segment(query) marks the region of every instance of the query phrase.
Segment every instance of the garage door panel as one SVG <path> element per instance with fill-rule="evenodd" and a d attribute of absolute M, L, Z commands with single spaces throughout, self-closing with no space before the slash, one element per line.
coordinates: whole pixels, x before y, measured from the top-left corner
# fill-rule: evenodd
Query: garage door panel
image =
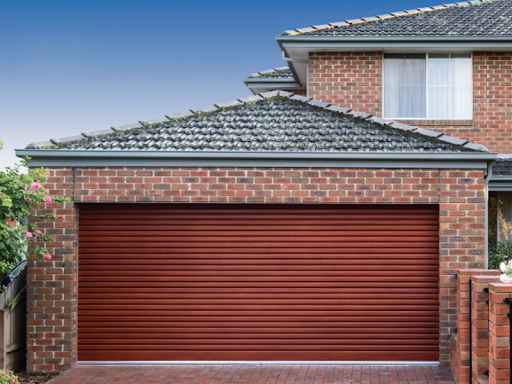
<path fill-rule="evenodd" d="M 438 207 L 424 206 L 355 206 L 183 205 L 106 204 L 80 206 L 79 309 L 79 360 L 119 361 L 140 360 L 378 360 L 433 361 L 438 359 L 439 340 L 438 253 Z"/>

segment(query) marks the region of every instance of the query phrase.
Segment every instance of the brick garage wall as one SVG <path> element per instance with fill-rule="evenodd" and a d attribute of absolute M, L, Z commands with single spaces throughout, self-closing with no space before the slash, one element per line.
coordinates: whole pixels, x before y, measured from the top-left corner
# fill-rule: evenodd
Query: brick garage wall
<path fill-rule="evenodd" d="M 484 218 L 484 170 L 380 169 L 312 168 L 79 168 L 74 169 L 51 169 L 47 185 L 53 192 L 67 195 L 75 202 L 178 202 L 201 203 L 213 202 L 234 203 L 335 203 L 346 204 L 351 203 L 440 204 L 440 349 L 442 366 L 449 366 L 449 343 L 450 333 L 456 325 L 456 269 L 481 268 L 484 263 Z M 54 257 L 49 261 L 42 262 L 30 260 L 28 290 L 28 372 L 52 372 L 67 369 L 76 362 L 76 340 L 78 211 L 72 202 L 62 208 L 50 205 L 48 210 L 64 215 L 64 220 L 57 223 L 44 223 L 46 230 L 57 236 L 56 241 L 49 245 Z"/>
<path fill-rule="evenodd" d="M 403 121 L 412 125 L 418 125 L 487 146 L 490 151 L 512 154 L 512 77 L 508 75 L 512 72 L 512 52 L 478 52 L 473 54 L 473 66 L 474 120 L 440 121 Z M 311 53 L 309 59 L 309 96 L 325 102 L 382 117 L 382 52 L 329 52 L 327 53 Z"/>

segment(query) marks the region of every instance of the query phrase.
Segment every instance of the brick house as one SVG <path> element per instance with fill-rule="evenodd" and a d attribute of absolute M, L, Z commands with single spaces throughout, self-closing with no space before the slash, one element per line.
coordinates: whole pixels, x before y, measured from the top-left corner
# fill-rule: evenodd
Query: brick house
<path fill-rule="evenodd" d="M 449 365 L 449 339 L 456 325 L 455 270 L 486 268 L 488 243 L 507 240 L 512 219 L 510 144 L 512 33 L 512 4 L 507 0 L 456 3 L 286 31 L 276 39 L 289 66 L 261 72 L 243 80 L 255 96 L 105 130 L 30 144 L 16 155 L 31 157 L 30 166 L 50 168 L 49 188 L 72 199 L 63 207 L 50 207 L 65 219 L 55 224 L 43 224 L 56 238 L 52 261 L 29 261 L 27 369 L 32 372 L 65 370 L 80 362 L 151 361 L 366 361 L 438 362 L 445 367 Z"/>

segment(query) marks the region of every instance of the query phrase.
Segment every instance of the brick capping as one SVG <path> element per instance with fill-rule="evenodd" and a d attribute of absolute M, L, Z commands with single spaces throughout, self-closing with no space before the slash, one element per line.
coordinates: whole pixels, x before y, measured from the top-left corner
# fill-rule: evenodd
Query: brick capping
<path fill-rule="evenodd" d="M 77 363 L 77 291 L 78 219 L 80 204 L 85 203 L 278 203 L 289 204 L 312 203 L 347 204 L 439 204 L 440 338 L 440 365 L 446 368 L 449 364 L 450 336 L 457 323 L 457 302 L 469 298 L 469 286 L 463 291 L 465 296 L 457 299 L 457 271 L 466 268 L 474 270 L 484 265 L 485 249 L 485 193 L 484 174 L 483 170 L 433 169 L 296 168 L 142 167 L 83 167 L 79 168 L 51 168 L 46 186 L 53 192 L 73 199 L 62 207 L 50 203 L 45 211 L 63 215 L 64 220 L 54 223 L 43 222 L 38 225 L 55 236 L 55 241 L 47 245 L 54 258 L 47 261 L 37 261 L 31 256 L 28 267 L 27 342 L 27 371 L 32 372 L 56 372 L 68 369 Z M 461 283 L 471 275 L 471 271 L 460 271 L 459 278 Z M 477 270 L 479 276 L 487 273 Z"/>

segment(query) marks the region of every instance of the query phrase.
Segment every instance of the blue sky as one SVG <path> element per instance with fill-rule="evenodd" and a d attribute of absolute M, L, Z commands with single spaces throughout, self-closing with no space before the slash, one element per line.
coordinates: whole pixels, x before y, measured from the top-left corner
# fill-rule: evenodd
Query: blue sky
<path fill-rule="evenodd" d="M 285 65 L 274 37 L 284 30 L 437 4 L 424 0 L 403 0 L 313 1 L 309 0 L 279 1 L 238 1 L 88 0 L 4 0 L 0 12 L 0 139 L 4 141 L 4 148 L 0 153 L 0 169 L 15 163 L 14 148 L 24 148 L 28 143 L 126 124 L 251 95 L 241 80 L 254 72 Z"/>

